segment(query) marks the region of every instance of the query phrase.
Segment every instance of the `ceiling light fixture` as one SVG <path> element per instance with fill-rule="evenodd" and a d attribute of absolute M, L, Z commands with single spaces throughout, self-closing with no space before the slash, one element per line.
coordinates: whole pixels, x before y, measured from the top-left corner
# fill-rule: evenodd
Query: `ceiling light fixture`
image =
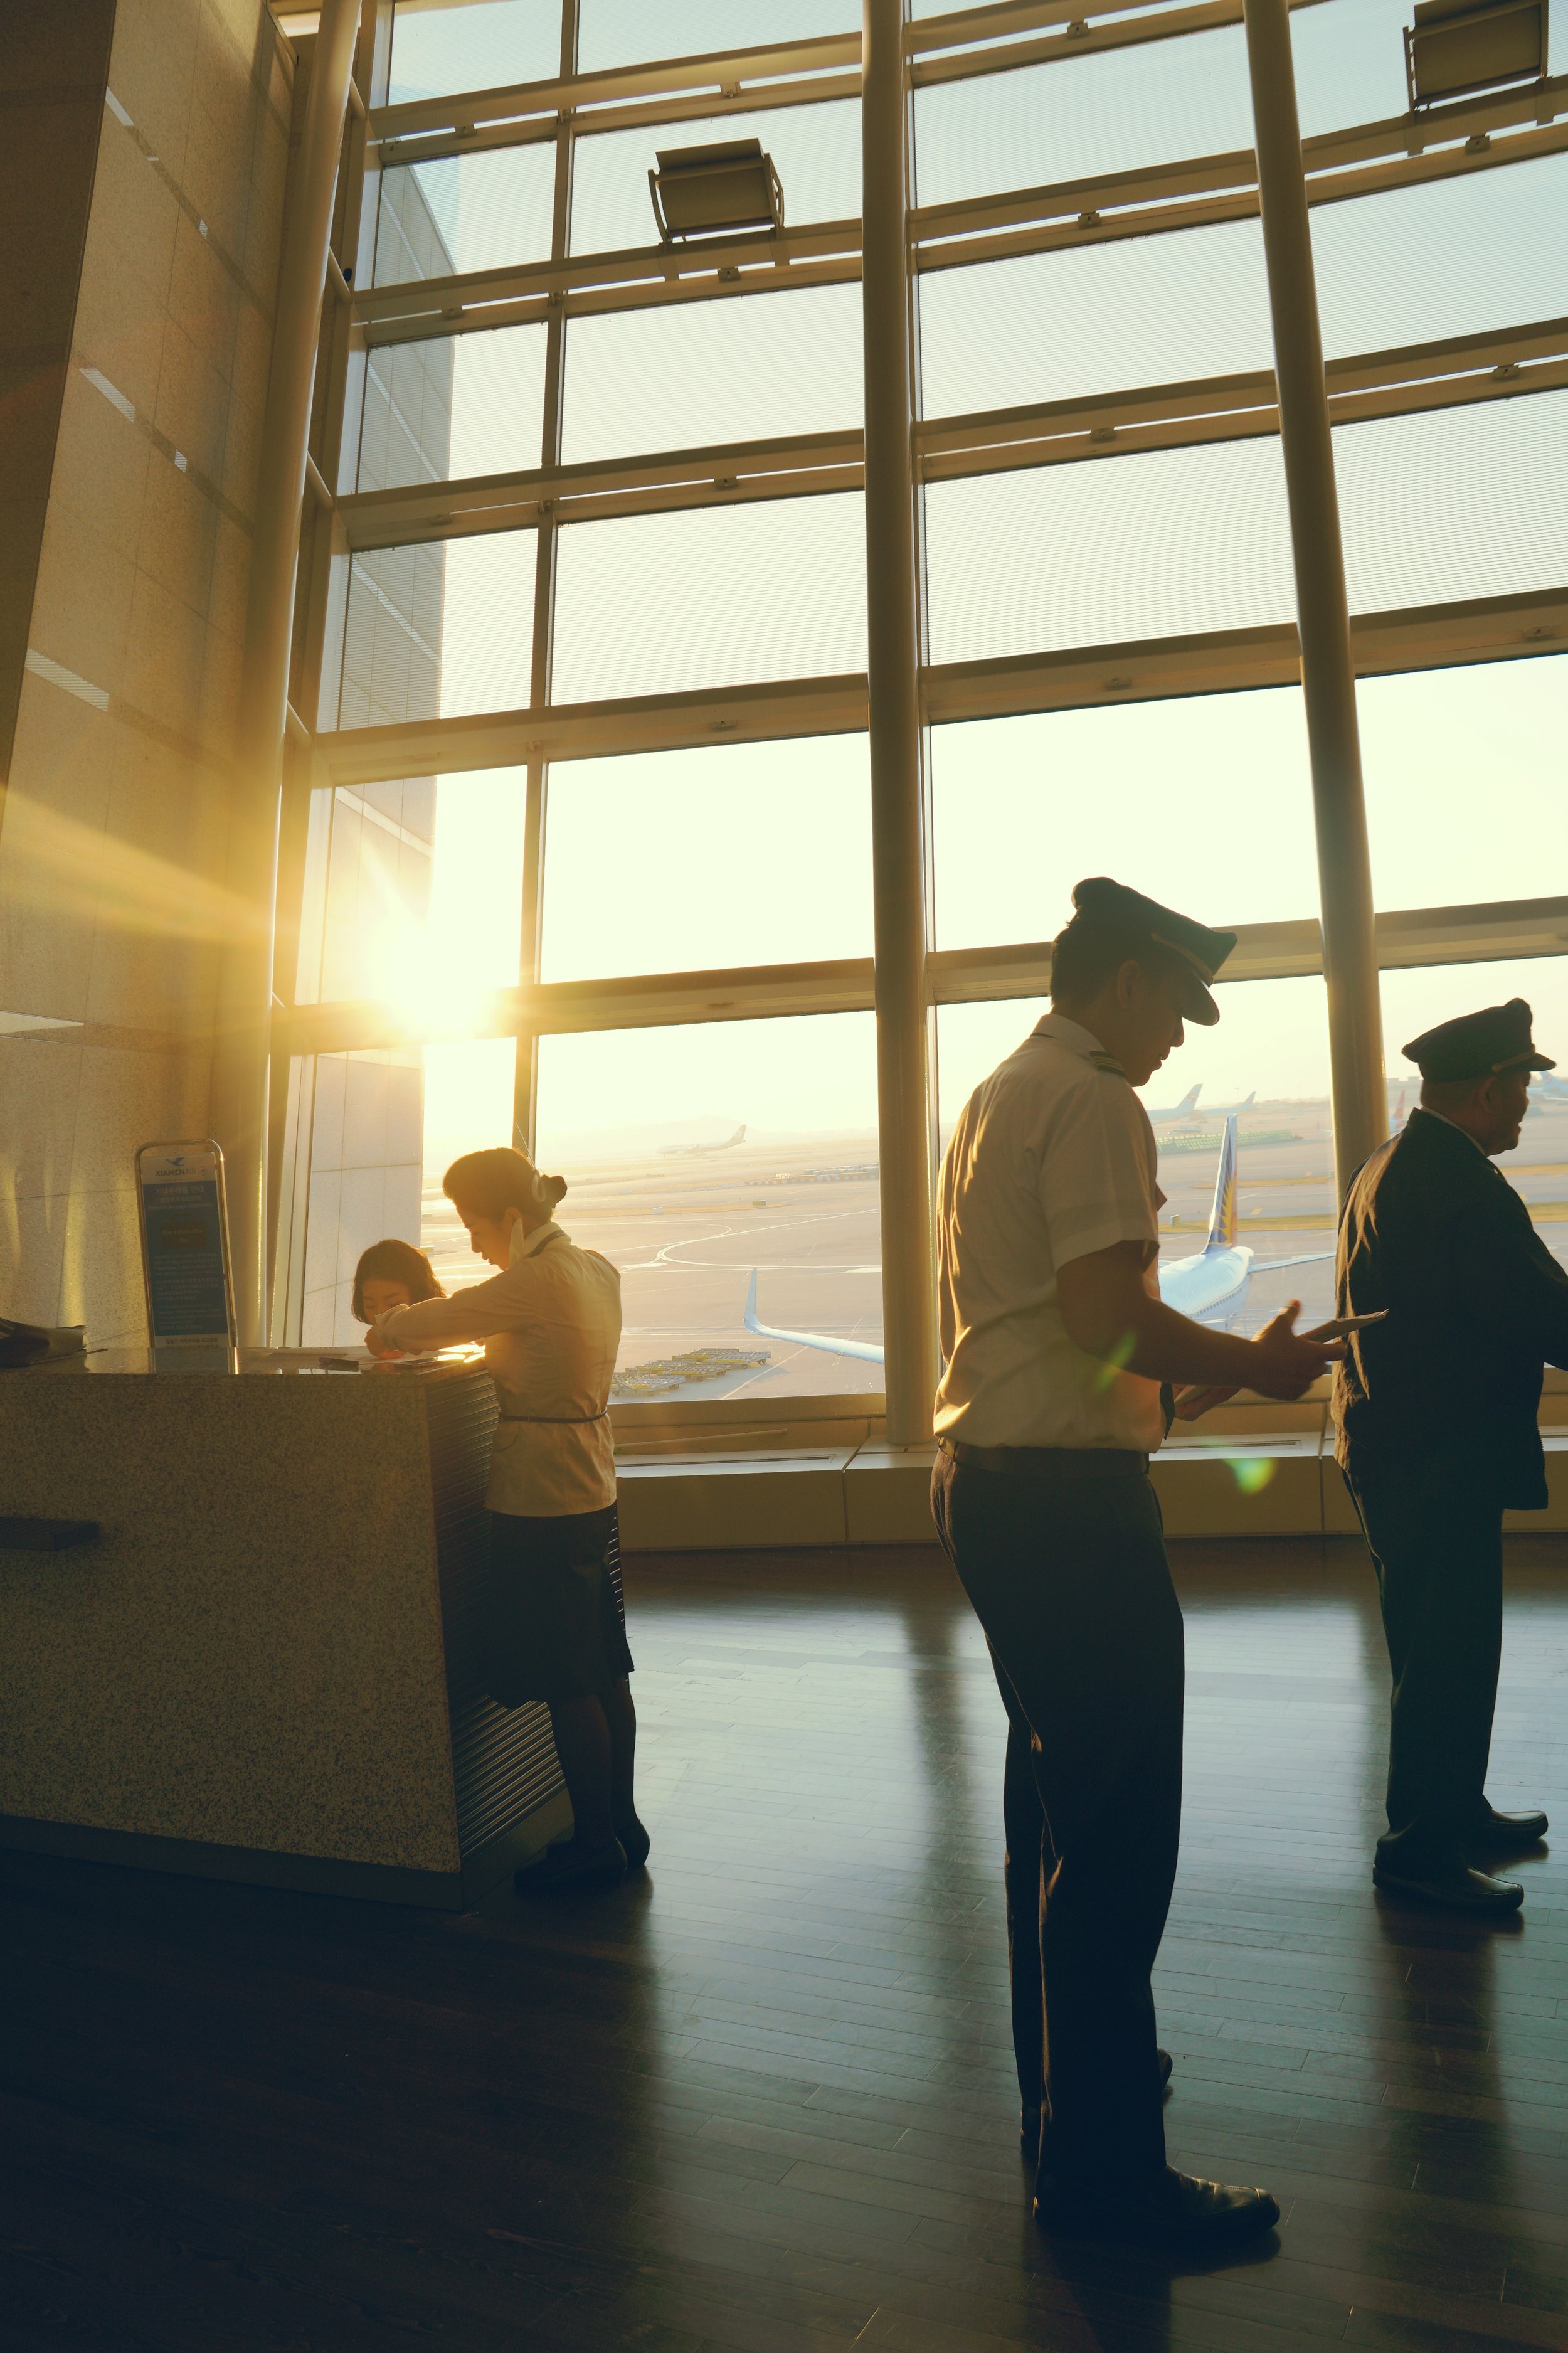
<path fill-rule="evenodd" d="M 1417 0 L 1414 25 L 1404 33 L 1408 95 L 1412 111 L 1446 100 L 1514 83 L 1541 79 L 1546 73 L 1548 0 Z"/>
<path fill-rule="evenodd" d="M 668 244 L 695 237 L 760 227 L 776 233 L 784 227 L 783 189 L 772 159 L 755 138 L 658 153 L 658 168 L 648 173 L 651 199 L 662 243 Z"/>

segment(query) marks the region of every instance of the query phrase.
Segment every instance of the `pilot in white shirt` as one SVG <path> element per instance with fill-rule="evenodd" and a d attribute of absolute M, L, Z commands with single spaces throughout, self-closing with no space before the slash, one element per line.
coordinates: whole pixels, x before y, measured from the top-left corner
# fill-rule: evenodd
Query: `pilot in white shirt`
<path fill-rule="evenodd" d="M 940 1184 L 939 1283 L 944 1370 L 937 1398 L 933 1513 L 941 1539 L 983 1623 L 1010 1725 L 1004 1799 L 1013 2019 L 1026 2154 L 1037 2168 L 1037 2215 L 1043 2226 L 1216 2247 L 1270 2229 L 1279 2210 L 1267 2193 L 1196 2180 L 1166 2167 L 1161 2089 L 1171 2063 L 1158 2049 L 1150 1979 L 1170 1900 L 1178 1851 L 1183 1727 L 1183 1629 L 1147 1463 L 1166 1429 L 1165 1383 L 1300 1395 L 1332 1353 L 1294 1336 L 1289 1311 L 1252 1342 L 1192 1324 L 1160 1301 L 1156 1145 L 1136 1092 L 1194 1023 L 1219 1019 L 1208 985 L 1235 942 L 1102 877 L 1077 886 L 1073 919 L 1053 944 L 1052 1011 L 969 1100 L 947 1150 Z"/>

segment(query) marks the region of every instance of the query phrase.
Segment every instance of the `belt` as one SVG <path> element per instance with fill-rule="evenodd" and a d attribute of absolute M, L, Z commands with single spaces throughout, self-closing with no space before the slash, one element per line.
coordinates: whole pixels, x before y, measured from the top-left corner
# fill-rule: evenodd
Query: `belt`
<path fill-rule="evenodd" d="M 501 1413 L 497 1417 L 501 1422 L 543 1426 L 589 1426 L 608 1419 L 607 1409 L 593 1416 L 582 1417 L 552 1417 Z"/>
<path fill-rule="evenodd" d="M 938 1446 L 959 1464 L 990 1472 L 1046 1481 L 1140 1477 L 1147 1474 L 1149 1457 L 1137 1451 L 1109 1448 L 1079 1449 L 1041 1447 L 984 1447 L 943 1436 L 937 1440 Z"/>

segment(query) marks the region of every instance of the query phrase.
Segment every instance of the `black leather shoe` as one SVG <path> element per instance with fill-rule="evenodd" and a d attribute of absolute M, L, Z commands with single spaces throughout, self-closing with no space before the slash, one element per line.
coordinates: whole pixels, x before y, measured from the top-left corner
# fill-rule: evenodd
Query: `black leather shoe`
<path fill-rule="evenodd" d="M 1042 2230 L 1069 2234 L 1212 2250 L 1229 2247 L 1263 2235 L 1279 2222 L 1279 2202 L 1267 2191 L 1204 2180 L 1169 2168 L 1151 2185 L 1065 2193 L 1059 2188 L 1035 2201 L 1035 2220 Z"/>
<path fill-rule="evenodd" d="M 1431 1879 L 1401 1874 L 1376 1864 L 1373 1873 L 1374 1885 L 1397 1899 L 1475 1916 L 1499 1916 L 1511 1914 L 1522 1905 L 1525 1893 L 1521 1883 L 1493 1878 L 1473 1868 Z"/>
<path fill-rule="evenodd" d="M 1020 2136 L 1020 2152 L 1026 2162 L 1033 2166 L 1038 2161 L 1041 2123 L 1040 2111 L 1037 2108 L 1021 2109 Z M 1173 2072 L 1173 2055 L 1160 2047 L 1157 2051 L 1158 2079 L 1162 2091 L 1169 2085 Z"/>
<path fill-rule="evenodd" d="M 596 1848 L 584 1849 L 574 1841 L 549 1850 L 540 1862 L 516 1870 L 513 1886 L 520 1896 L 533 1897 L 619 1883 L 626 1871 L 626 1854 L 616 1838 Z"/>
<path fill-rule="evenodd" d="M 1472 1826 L 1468 1834 L 1471 1841 L 1489 1845 L 1521 1846 L 1535 1843 L 1545 1838 L 1550 1822 L 1545 1812 L 1539 1810 L 1515 1813 L 1501 1812 L 1489 1806 L 1485 1813 Z"/>
<path fill-rule="evenodd" d="M 634 1817 L 630 1823 L 618 1827 L 618 1836 L 626 1854 L 627 1869 L 636 1871 L 646 1863 L 651 1846 L 650 1835 L 641 1820 Z"/>

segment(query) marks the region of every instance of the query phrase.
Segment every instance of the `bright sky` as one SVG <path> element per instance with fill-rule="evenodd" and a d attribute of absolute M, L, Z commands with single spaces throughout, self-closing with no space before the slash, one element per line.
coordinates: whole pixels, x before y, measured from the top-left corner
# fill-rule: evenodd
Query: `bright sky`
<path fill-rule="evenodd" d="M 1300 697 L 1284 691 L 993 722 L 937 731 L 933 750 L 937 938 L 942 946 L 1048 938 L 1079 875 L 1107 870 L 1218 923 L 1312 915 L 1317 882 Z M 547 978 L 868 954 L 871 944 L 865 746 L 834 739 L 561 765 L 551 777 L 544 950 Z M 927 504 L 931 657 L 940 662 L 1290 618 L 1294 603 L 1277 444 L 1260 441 L 935 485 Z M 865 583 L 860 501 L 846 496 L 577 526 L 562 542 L 553 694 L 563 702 L 863 668 Z M 934 416 L 1270 364 L 1267 299 L 1256 223 L 927 276 L 921 299 L 924 409 Z M 1363 683 L 1360 703 L 1376 893 L 1386 909 L 1568 891 L 1562 810 L 1568 665 L 1561 657 Z M 1568 534 L 1567 393 L 1358 427 L 1336 437 L 1352 605 L 1374 610 L 1559 584 Z M 563 433 L 569 460 L 851 426 L 860 416 L 858 290 L 847 286 L 585 321 L 569 330 Z M 921 92 L 916 113 L 923 203 L 1251 143 L 1242 34 L 1233 29 Z M 1568 157 L 1318 210 L 1313 227 L 1326 349 L 1345 353 L 1568 313 L 1568 241 L 1541 232 L 1568 202 Z M 868 1023 L 851 1018 L 548 1041 L 541 1060 L 543 1122 L 564 1143 L 663 1118 L 869 1133 L 875 1111 Z M 451 991 L 505 983 L 516 969 L 522 776 L 442 779 L 428 965 Z M 531 534 L 454 543 L 447 551 L 442 710 L 458 713 L 527 702 L 533 578 Z M 1323 1094 L 1328 1077 L 1320 983 L 1228 987 L 1221 1029 L 1194 1039 L 1152 1092 Z M 410 8 L 397 16 L 394 97 L 546 77 L 556 69 L 557 11 L 537 0 Z M 1401 113 L 1405 0 L 1325 0 L 1292 17 L 1306 132 Z M 857 25 L 853 0 L 584 0 L 584 67 Z M 543 333 L 527 329 L 458 340 L 449 467 L 454 476 L 538 463 Z M 460 269 L 547 250 L 549 156 L 542 149 L 466 159 L 421 176 Z M 790 219 L 846 217 L 859 209 L 856 110 L 840 104 L 679 126 L 668 144 L 756 130 L 779 164 Z M 573 246 L 582 251 L 651 242 L 647 134 L 627 132 L 580 142 Z M 1568 1041 L 1562 965 L 1387 976 L 1384 1006 L 1395 1043 L 1444 1013 L 1521 989 Z M 510 1048 L 444 1049 L 430 1063 L 431 1131 L 458 1133 L 508 1115 Z M 942 1097 L 948 1113 L 1033 1018 L 1026 1006 L 952 1008 L 942 1018 Z"/>

